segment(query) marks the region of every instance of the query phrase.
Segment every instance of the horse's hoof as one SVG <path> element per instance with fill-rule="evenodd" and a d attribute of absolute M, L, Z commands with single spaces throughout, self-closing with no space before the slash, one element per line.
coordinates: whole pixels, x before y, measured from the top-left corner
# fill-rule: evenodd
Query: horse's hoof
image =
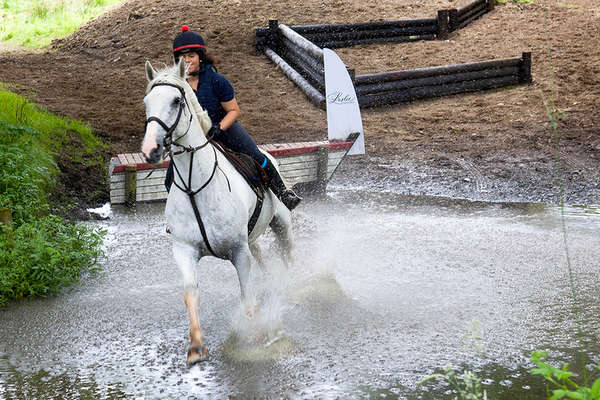
<path fill-rule="evenodd" d="M 197 346 L 191 347 L 188 351 L 187 362 L 187 366 L 190 367 L 196 364 L 208 360 L 208 350 L 205 346 Z"/>
<path fill-rule="evenodd" d="M 253 319 L 256 314 L 258 313 L 259 309 L 257 302 L 252 305 L 248 305 L 246 309 L 246 316 L 249 320 Z"/>

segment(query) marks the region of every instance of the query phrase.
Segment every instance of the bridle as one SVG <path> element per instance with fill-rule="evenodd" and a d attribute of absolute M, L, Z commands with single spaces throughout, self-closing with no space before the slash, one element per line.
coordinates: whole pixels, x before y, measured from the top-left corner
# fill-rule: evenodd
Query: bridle
<path fill-rule="evenodd" d="M 177 85 L 165 82 L 160 82 L 153 85 L 150 90 L 154 89 L 157 86 L 168 86 L 173 87 L 179 90 L 181 94 L 181 97 L 179 101 L 179 108 L 177 116 L 174 122 L 170 127 L 166 125 L 166 123 L 159 118 L 154 116 L 148 117 L 146 121 L 146 127 L 151 122 L 156 122 L 167 132 L 163 140 L 163 144 L 164 148 L 170 152 L 171 144 L 178 144 L 173 142 L 172 134 L 178 125 L 184 109 L 186 105 L 186 101 L 185 92 L 183 88 Z M 191 126 L 192 118 L 192 114 L 190 111 L 190 117 L 188 123 L 188 127 L 185 133 L 176 139 L 179 139 L 184 136 L 188 133 Z"/>
<path fill-rule="evenodd" d="M 188 134 L 190 129 L 193 115 L 192 111 L 188 108 L 190 115 L 188 126 L 184 134 L 173 140 L 172 135 L 179 123 L 184 109 L 187 104 L 184 89 L 177 85 L 166 82 L 159 82 L 151 86 L 150 90 L 157 86 L 168 86 L 173 87 L 179 90 L 181 94 L 177 116 L 173 123 L 169 128 L 160 118 L 153 116 L 148 117 L 146 121 L 146 126 L 151 122 L 156 122 L 167 132 L 163 140 L 163 147 L 167 150 L 175 171 L 181 180 L 183 187 L 178 184 L 175 179 L 173 182 L 181 191 L 187 194 L 191 202 L 198 225 L 205 243 L 211 255 L 216 256 L 208 240 L 205 228 L 200 215 L 195 199 L 195 195 L 205 188 L 212 180 L 218 167 L 218 158 L 215 149 L 213 145 L 214 159 L 215 159 L 211 175 L 204 184 L 194 191 L 191 187 L 192 183 L 193 162 L 194 156 L 196 151 L 201 149 L 211 143 L 211 138 L 207 138 L 207 141 L 201 145 L 195 147 L 187 146 L 177 143 L 178 140 Z M 187 152 L 191 153 L 189 167 L 188 179 L 186 184 L 172 156 L 185 153 Z M 173 152 L 170 146 L 176 146 L 183 149 Z M 231 192 L 229 180 L 225 174 L 229 188 Z"/>

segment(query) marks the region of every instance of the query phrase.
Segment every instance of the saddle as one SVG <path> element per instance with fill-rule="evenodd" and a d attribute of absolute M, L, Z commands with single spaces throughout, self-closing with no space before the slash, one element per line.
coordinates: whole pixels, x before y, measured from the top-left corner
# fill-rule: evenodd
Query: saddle
<path fill-rule="evenodd" d="M 269 178 L 263 168 L 250 156 L 242 153 L 234 152 L 222 144 L 214 140 L 211 140 L 211 144 L 217 148 L 230 162 L 246 181 L 256 194 L 260 197 L 264 197 L 264 193 L 268 187 Z"/>

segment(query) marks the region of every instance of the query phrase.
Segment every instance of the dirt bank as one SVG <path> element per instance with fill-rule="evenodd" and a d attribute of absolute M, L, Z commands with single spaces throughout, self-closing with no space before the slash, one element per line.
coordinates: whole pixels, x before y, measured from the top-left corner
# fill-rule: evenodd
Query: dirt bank
<path fill-rule="evenodd" d="M 600 6 L 592 0 L 536 0 L 530 5 L 504 4 L 444 41 L 362 46 L 338 50 L 342 60 L 360 74 L 521 56 L 522 51 L 533 52 L 533 85 L 362 110 L 368 155 L 352 160 L 341 172 L 357 178 L 366 177 L 377 185 L 394 184 L 407 193 L 436 194 L 477 199 L 558 202 L 557 167 L 553 134 L 543 102 L 559 111 L 558 128 L 561 166 L 567 203 L 600 203 L 600 133 L 598 129 L 600 88 Z M 326 136 L 326 113 L 314 107 L 296 87 L 262 55 L 254 50 L 254 29 L 274 18 L 285 24 L 346 23 L 434 16 L 439 9 L 465 5 L 468 1 L 374 1 L 308 0 L 300 3 L 289 0 L 267 1 L 205 1 L 197 3 L 175 0 L 126 0 L 123 4 L 82 27 L 80 31 L 54 43 L 46 53 L 5 52 L 0 55 L 0 81 L 12 84 L 13 89 L 52 111 L 89 122 L 100 136 L 110 143 L 112 153 L 138 150 L 144 123 L 143 95 L 145 86 L 143 66 L 146 58 L 157 64 L 170 62 L 170 44 L 182 23 L 202 32 L 210 49 L 220 57 L 219 70 L 233 82 L 242 111 L 241 121 L 260 143 L 322 139 Z"/>

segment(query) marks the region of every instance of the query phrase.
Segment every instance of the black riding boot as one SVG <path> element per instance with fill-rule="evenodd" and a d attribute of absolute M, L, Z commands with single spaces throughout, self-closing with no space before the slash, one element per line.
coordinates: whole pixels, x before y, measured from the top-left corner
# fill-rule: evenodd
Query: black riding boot
<path fill-rule="evenodd" d="M 268 158 L 267 163 L 264 168 L 269 178 L 269 187 L 274 193 L 290 211 L 292 210 L 301 202 L 302 198 L 300 197 L 291 189 L 286 188 L 279 173 L 272 163 Z"/>

